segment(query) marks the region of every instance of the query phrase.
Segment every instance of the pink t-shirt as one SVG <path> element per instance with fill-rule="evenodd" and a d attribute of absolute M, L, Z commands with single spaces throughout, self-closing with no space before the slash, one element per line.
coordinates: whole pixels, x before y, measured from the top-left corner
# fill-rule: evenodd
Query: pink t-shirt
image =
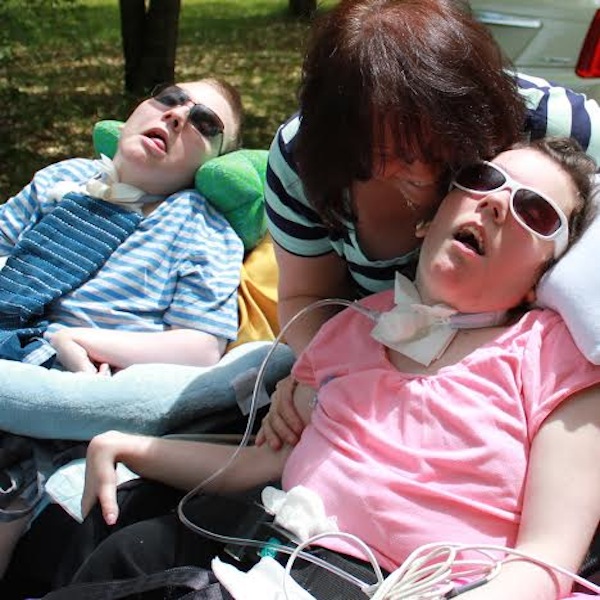
<path fill-rule="evenodd" d="M 544 419 L 569 395 L 600 381 L 600 367 L 589 363 L 576 348 L 560 316 L 549 310 L 532 310 L 491 343 L 481 347 L 456 364 L 442 368 L 434 375 L 402 374 L 389 362 L 385 348 L 369 336 L 374 323 L 350 308 L 327 323 L 300 358 L 294 370 L 297 379 L 318 389 L 318 402 L 309 425 L 287 462 L 283 476 L 284 489 L 304 484 L 322 497 L 328 515 L 337 517 L 340 530 L 356 534 L 372 548 L 382 567 L 393 571 L 415 549 L 427 543 L 443 541 L 511 546 L 515 543 L 521 513 L 523 489 L 531 443 Z M 366 299 L 364 304 L 384 311 L 392 307 L 392 292 L 384 292 Z M 344 541 L 332 539 L 323 545 L 359 557 L 356 548 Z"/>

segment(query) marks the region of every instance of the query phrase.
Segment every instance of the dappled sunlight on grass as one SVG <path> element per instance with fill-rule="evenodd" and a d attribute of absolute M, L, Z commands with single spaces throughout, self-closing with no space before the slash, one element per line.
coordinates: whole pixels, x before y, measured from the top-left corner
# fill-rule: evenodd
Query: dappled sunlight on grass
<path fill-rule="evenodd" d="M 0 202 L 29 182 L 36 170 L 52 162 L 73 156 L 92 156 L 91 131 L 95 120 L 110 118 L 124 119 L 137 102 L 138 98 L 126 98 L 123 93 L 123 64 L 118 7 L 114 0 L 82 0 L 64 17 L 55 13 L 41 14 L 39 31 L 26 35 L 10 31 L 9 58 L 0 63 L 0 102 L 3 108 L 0 123 Z M 182 81 L 213 75 L 224 77 L 240 88 L 246 109 L 245 146 L 267 149 L 277 128 L 296 108 L 296 96 L 308 23 L 290 18 L 286 13 L 287 0 L 184 0 L 180 17 L 176 78 Z M 322 4 L 330 7 L 336 0 L 328 0 Z"/>

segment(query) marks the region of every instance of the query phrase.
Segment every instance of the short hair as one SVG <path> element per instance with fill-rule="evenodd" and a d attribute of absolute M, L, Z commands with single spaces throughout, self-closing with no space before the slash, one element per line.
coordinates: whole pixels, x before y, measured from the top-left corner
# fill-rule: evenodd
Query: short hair
<path fill-rule="evenodd" d="M 201 79 L 201 81 L 210 85 L 218 91 L 227 101 L 232 111 L 234 122 L 234 134 L 231 139 L 225 141 L 221 150 L 221 155 L 231 152 L 240 148 L 242 144 L 243 110 L 243 105 L 240 93 L 232 84 L 222 79 L 214 77 Z"/>
<path fill-rule="evenodd" d="M 294 154 L 308 198 L 326 224 L 334 229 L 341 227 L 341 219 L 354 217 L 343 192 L 355 180 L 368 180 L 372 175 L 375 144 L 385 125 L 391 127 L 396 153 L 408 162 L 416 160 L 455 167 L 493 156 L 520 138 L 525 120 L 525 106 L 519 95 L 514 78 L 504 70 L 508 63 L 487 29 L 473 18 L 465 2 L 458 0 L 343 0 L 317 22 L 313 29 L 304 63 L 299 95 L 301 119 Z"/>

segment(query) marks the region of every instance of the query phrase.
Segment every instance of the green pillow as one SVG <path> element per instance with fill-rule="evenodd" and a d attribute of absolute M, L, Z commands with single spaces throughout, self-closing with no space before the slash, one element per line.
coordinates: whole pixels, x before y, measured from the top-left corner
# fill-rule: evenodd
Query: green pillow
<path fill-rule="evenodd" d="M 268 150 L 248 149 L 241 149 L 210 160 L 201 166 L 196 173 L 195 180 L 196 189 L 226 218 L 243 242 L 246 251 L 253 249 L 264 236 L 267 228 L 264 206 L 264 190 Z M 93 144 L 96 152 L 112 158 L 116 153 L 120 131 L 123 121 L 105 120 L 95 124 L 93 131 Z"/>

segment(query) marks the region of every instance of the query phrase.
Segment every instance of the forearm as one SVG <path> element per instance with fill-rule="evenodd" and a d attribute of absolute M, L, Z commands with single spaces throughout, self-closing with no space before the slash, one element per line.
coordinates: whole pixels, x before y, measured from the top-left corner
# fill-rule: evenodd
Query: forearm
<path fill-rule="evenodd" d="M 558 581 L 552 572 L 530 562 L 521 561 L 507 563 L 503 565 L 498 575 L 486 584 L 458 596 L 462 600 L 555 600 L 566 595 L 558 591 L 560 586 Z M 570 586 L 567 582 L 563 587 L 567 590 Z"/>
<path fill-rule="evenodd" d="M 51 335 L 50 342 L 57 348 L 66 343 L 75 343 L 83 348 L 91 360 L 97 363 L 105 363 L 120 369 L 136 364 L 151 363 L 168 363 L 195 366 L 210 366 L 216 364 L 220 358 L 224 349 L 224 343 L 214 336 L 200 331 L 188 329 L 174 329 L 158 332 L 140 332 L 122 331 L 94 328 L 64 328 Z"/>
<path fill-rule="evenodd" d="M 114 463 L 122 462 L 130 469 L 142 477 L 160 482 L 184 490 L 192 489 L 222 468 L 230 459 L 236 449 L 234 446 L 124 434 L 117 432 L 109 432 L 92 439 L 87 457 L 109 453 Z M 207 491 L 218 492 L 232 492 L 241 491 L 280 478 L 289 450 L 274 452 L 267 448 L 258 448 L 253 446 L 243 448 L 232 464 L 216 479 L 207 486 Z"/>
<path fill-rule="evenodd" d="M 333 252 L 319 257 L 307 257 L 295 256 L 276 245 L 275 252 L 280 274 L 278 286 L 278 307 L 280 324 L 282 328 L 288 324 L 298 312 L 319 300 L 330 298 L 354 299 L 346 262 Z M 319 329 L 322 324 L 344 307 L 332 304 L 315 309 L 310 309 L 294 322 L 285 333 L 285 339 L 296 355 L 300 354 Z"/>

